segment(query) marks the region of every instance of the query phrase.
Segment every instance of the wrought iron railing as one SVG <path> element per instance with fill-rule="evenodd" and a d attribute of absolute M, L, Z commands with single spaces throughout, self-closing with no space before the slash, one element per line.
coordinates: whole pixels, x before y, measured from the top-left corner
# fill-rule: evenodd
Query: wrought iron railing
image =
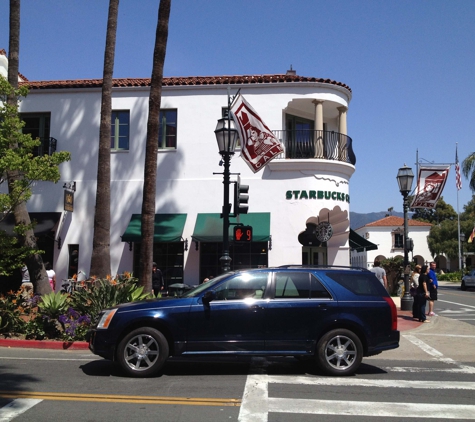
<path fill-rule="evenodd" d="M 36 156 L 50 155 L 54 152 L 56 152 L 57 145 L 57 141 L 54 137 L 51 137 L 47 138 L 39 138 L 41 144 L 34 148 L 33 154 Z"/>
<path fill-rule="evenodd" d="M 352 148 L 352 140 L 349 136 L 333 131 L 309 130 L 274 130 L 273 133 L 281 142 L 284 148 L 284 152 L 279 158 L 286 159 L 319 159 L 334 160 L 354 164 L 355 166 L 356 158 Z"/>

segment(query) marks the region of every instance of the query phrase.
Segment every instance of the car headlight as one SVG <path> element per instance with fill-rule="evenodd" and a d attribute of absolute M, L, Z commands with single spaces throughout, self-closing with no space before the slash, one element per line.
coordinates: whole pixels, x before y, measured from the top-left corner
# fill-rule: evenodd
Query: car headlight
<path fill-rule="evenodd" d="M 97 326 L 98 329 L 107 329 L 111 323 L 112 319 L 115 314 L 117 310 L 117 308 L 113 309 L 112 309 L 104 311 Z"/>

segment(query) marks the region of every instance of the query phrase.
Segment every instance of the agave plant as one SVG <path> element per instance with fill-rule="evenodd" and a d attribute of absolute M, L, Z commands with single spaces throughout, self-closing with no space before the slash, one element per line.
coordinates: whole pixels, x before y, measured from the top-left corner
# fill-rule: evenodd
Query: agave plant
<path fill-rule="evenodd" d="M 60 292 L 54 293 L 53 291 L 52 293 L 46 294 L 42 296 L 38 304 L 39 309 L 41 314 L 45 315 L 53 319 L 57 319 L 60 315 L 66 312 L 69 306 L 69 296 Z"/>

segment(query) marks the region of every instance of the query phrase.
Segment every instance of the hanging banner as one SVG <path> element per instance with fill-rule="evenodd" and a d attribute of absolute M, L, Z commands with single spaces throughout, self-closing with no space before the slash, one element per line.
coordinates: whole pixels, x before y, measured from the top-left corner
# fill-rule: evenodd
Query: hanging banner
<path fill-rule="evenodd" d="M 420 166 L 419 171 L 418 180 L 416 193 L 410 208 L 426 208 L 431 209 L 435 207 L 442 193 L 450 170 L 450 166 L 437 166 L 433 165 L 431 166 Z"/>
<path fill-rule="evenodd" d="M 242 144 L 241 156 L 253 171 L 255 173 L 262 169 L 268 163 L 279 154 L 283 153 L 283 148 L 280 142 L 262 120 L 252 107 L 245 100 L 239 93 L 231 107 L 231 113 L 234 121 L 239 133 Z"/>

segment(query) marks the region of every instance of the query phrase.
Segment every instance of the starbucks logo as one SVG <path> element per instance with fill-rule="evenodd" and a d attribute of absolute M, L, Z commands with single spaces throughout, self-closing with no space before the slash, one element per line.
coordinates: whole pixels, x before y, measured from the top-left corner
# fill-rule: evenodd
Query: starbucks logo
<path fill-rule="evenodd" d="M 321 242 L 325 242 L 327 241 L 332 237 L 333 233 L 333 229 L 330 223 L 328 222 L 320 222 L 316 227 L 316 235 L 317 239 Z"/>

